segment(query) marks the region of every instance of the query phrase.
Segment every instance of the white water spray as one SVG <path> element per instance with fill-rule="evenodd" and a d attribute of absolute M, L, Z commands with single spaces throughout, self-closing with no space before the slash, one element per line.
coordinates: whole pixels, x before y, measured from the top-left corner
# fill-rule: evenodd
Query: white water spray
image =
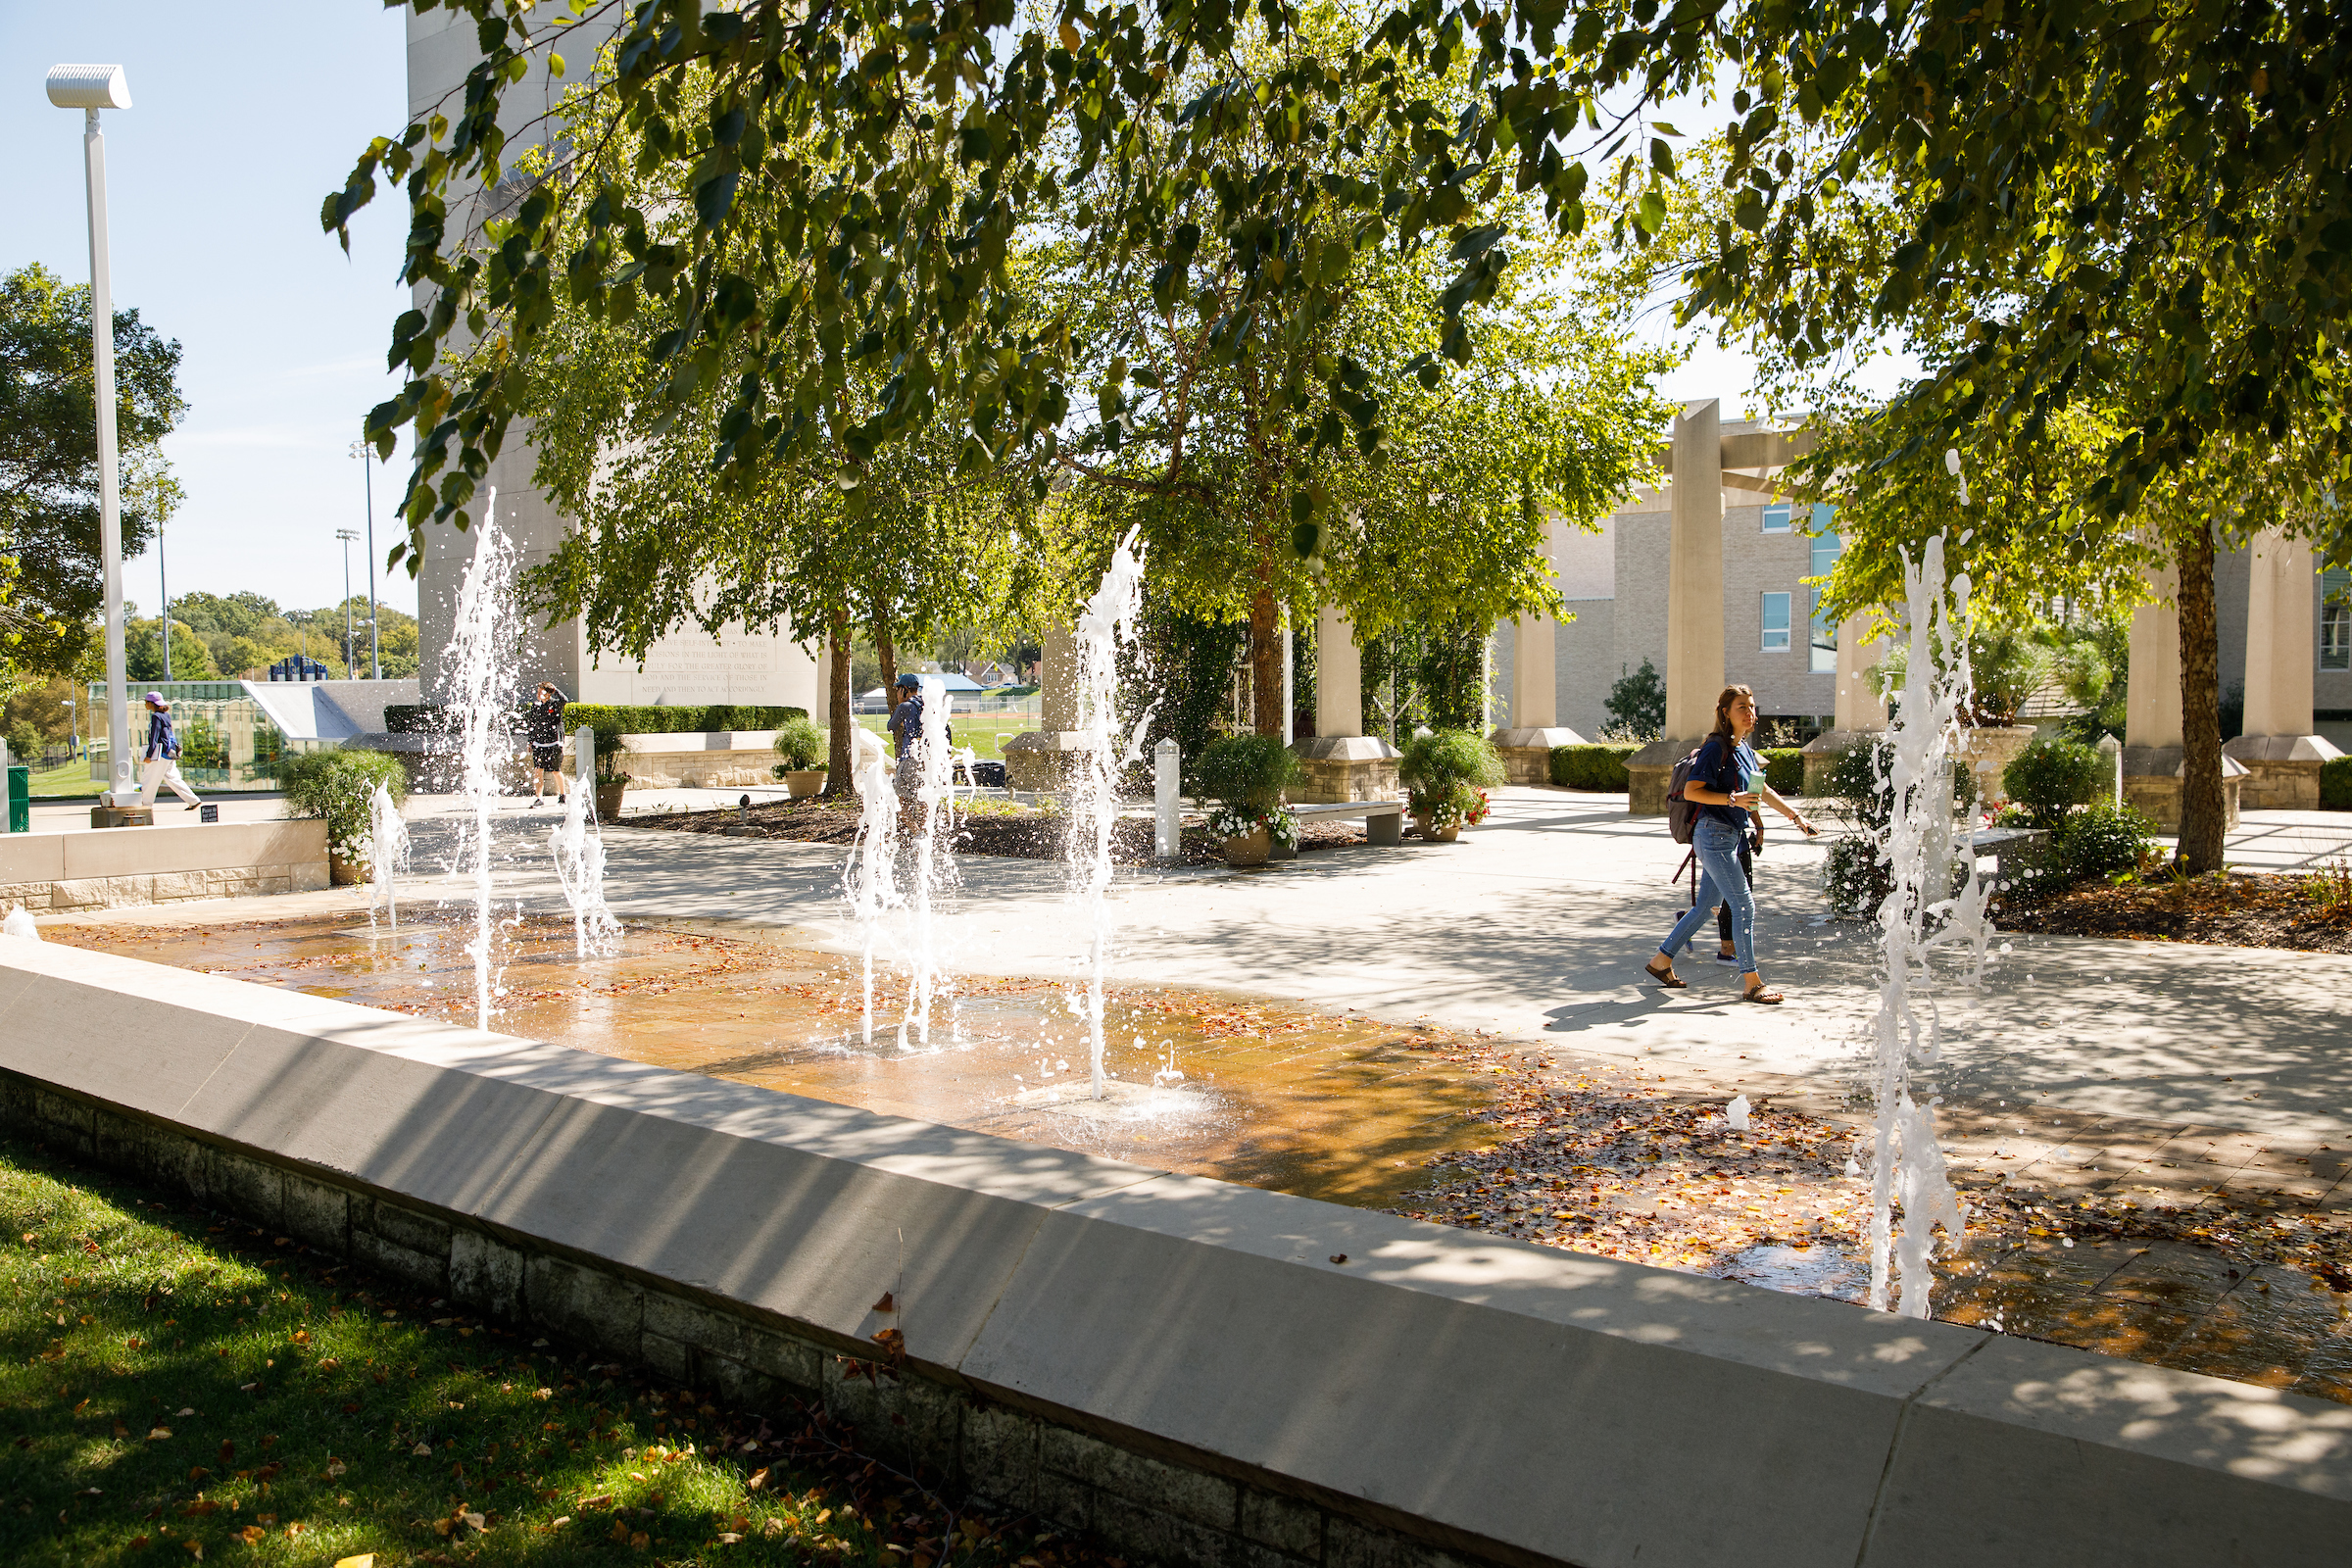
<path fill-rule="evenodd" d="M 574 918 L 576 955 L 581 958 L 614 956 L 619 952 L 620 923 L 609 907 L 604 891 L 605 853 L 594 808 L 595 749 L 589 732 L 583 729 L 575 744 L 575 776 L 565 796 L 563 820 L 550 830 L 550 845 L 557 873 Z"/>
<path fill-rule="evenodd" d="M 399 808 L 384 783 L 379 780 L 374 786 L 369 800 L 369 918 L 372 925 L 378 904 L 382 906 L 390 929 L 397 931 L 396 885 L 397 873 L 407 865 L 410 853 L 410 837 Z"/>
<path fill-rule="evenodd" d="M 939 676 L 922 678 L 920 740 L 916 758 L 901 757 L 899 767 L 920 764 L 921 778 L 914 795 L 922 810 L 914 842 L 908 903 L 910 907 L 909 980 L 906 1004 L 899 1029 L 899 1046 L 906 1050 L 911 1026 L 917 1046 L 929 1046 L 933 1005 L 949 985 L 935 918 L 935 899 L 958 886 L 959 878 L 949 845 L 959 820 L 953 778 L 956 760 L 949 742 L 950 698 Z"/>
<path fill-rule="evenodd" d="M 1935 1129 L 1933 1106 L 1916 1103 L 1910 1091 L 1913 1066 L 1935 1063 L 1941 1052 L 1941 1035 L 1929 961 L 1931 950 L 1949 941 L 1973 944 L 1980 972 L 1986 935 L 1984 889 L 1964 838 L 1958 846 L 1963 879 L 1958 895 L 1951 894 L 1955 847 L 1950 779 L 1972 688 L 1965 643 L 1969 583 L 1965 573 L 1954 579 L 1947 598 L 1942 536 L 1930 540 L 1919 562 L 1904 561 L 1910 637 L 1904 686 L 1887 731 L 1883 784 L 1890 808 L 1879 855 L 1892 885 L 1878 912 L 1884 981 L 1873 1032 L 1877 1116 L 1873 1132 L 1870 1305 L 1913 1317 L 1929 1317 L 1935 1224 L 1943 1225 L 1948 1247 L 1961 1237 L 1965 1216 L 1949 1182 Z M 1903 1211 L 1899 1237 L 1892 1222 L 1897 1200 Z"/>
<path fill-rule="evenodd" d="M 900 817 L 883 741 L 871 731 L 858 726 L 852 730 L 852 779 L 860 806 L 861 821 L 857 847 L 844 870 L 844 895 L 860 929 L 863 971 L 862 1032 L 865 1045 L 873 1041 L 874 949 L 885 912 L 899 902 L 893 876 Z"/>
<path fill-rule="evenodd" d="M 1122 738 L 1118 716 L 1116 658 L 1120 641 L 1133 639 L 1140 608 L 1145 557 L 1133 528 L 1115 550 L 1098 589 L 1078 616 L 1079 678 L 1076 684 L 1076 729 L 1086 737 L 1073 786 L 1073 808 L 1067 842 L 1070 889 L 1085 905 L 1092 941 L 1085 1013 L 1089 1032 L 1093 1099 L 1105 1098 L 1103 1015 L 1105 980 L 1113 931 L 1107 891 L 1112 878 L 1112 839 L 1119 808 L 1118 781 L 1123 770 L 1141 758 L 1150 708 Z"/>
<path fill-rule="evenodd" d="M 458 596 L 455 635 L 444 657 L 444 688 L 459 717 L 464 788 L 472 808 L 467 841 L 461 844 L 460 858 L 471 860 L 475 938 L 465 949 L 473 959 L 478 1028 L 489 1029 L 494 990 L 491 832 L 494 800 L 499 792 L 495 766 L 513 750 L 507 720 L 506 689 L 514 662 L 513 617 L 501 613 L 510 597 L 515 552 L 495 525 L 497 491 L 493 486 L 476 532 L 476 544 Z"/>

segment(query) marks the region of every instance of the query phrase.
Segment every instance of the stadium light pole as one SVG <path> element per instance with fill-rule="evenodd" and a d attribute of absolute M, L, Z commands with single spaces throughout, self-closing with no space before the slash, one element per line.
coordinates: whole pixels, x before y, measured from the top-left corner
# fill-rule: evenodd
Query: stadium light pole
<path fill-rule="evenodd" d="M 350 455 L 363 463 L 364 492 L 366 503 L 366 558 L 368 593 L 370 607 L 369 623 L 372 679 L 382 680 L 378 624 L 378 610 L 375 585 L 375 561 L 372 542 L 372 509 L 370 452 L 365 441 L 355 441 L 351 444 Z"/>
<path fill-rule="evenodd" d="M 343 545 L 344 587 L 343 604 L 346 613 L 346 678 L 353 678 L 352 673 L 356 659 L 356 641 L 353 628 L 353 614 L 350 590 L 349 546 L 361 538 L 356 531 L 345 528 L 336 530 L 335 535 Z"/>
<path fill-rule="evenodd" d="M 122 573 L 120 488 L 117 456 L 114 357 L 104 153 L 100 110 L 131 107 L 125 74 L 121 65 L 61 65 L 52 67 L 46 77 L 46 94 L 54 106 L 85 111 L 85 176 L 92 287 L 91 318 L 100 494 L 101 548 L 105 603 L 111 789 L 106 804 L 119 806 L 131 789 Z M 168 608 L 164 635 L 169 644 Z"/>

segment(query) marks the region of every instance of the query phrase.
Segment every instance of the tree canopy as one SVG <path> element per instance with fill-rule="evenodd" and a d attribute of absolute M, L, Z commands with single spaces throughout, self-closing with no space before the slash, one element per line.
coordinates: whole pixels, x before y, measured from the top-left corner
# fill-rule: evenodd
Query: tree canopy
<path fill-rule="evenodd" d="M 103 600 L 103 578 L 89 288 L 70 286 L 36 264 L 0 277 L 0 680 L 57 674 L 74 667 Z M 158 445 L 186 412 L 176 381 L 181 350 L 142 322 L 136 309 L 117 309 L 114 323 L 122 550 L 137 555 L 177 503 L 179 492 Z"/>

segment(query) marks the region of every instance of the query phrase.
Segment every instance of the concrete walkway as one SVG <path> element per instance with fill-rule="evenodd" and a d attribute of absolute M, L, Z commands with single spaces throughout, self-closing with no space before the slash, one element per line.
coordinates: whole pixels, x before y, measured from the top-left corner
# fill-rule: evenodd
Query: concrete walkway
<path fill-rule="evenodd" d="M 1395 1019 L 1475 1028 L 1587 1056 L 1647 1063 L 1679 1080 L 1734 1089 L 1800 1085 L 1833 1097 L 1859 1081 L 1877 994 L 1874 947 L 1859 922 L 1830 920 L 1816 891 L 1822 849 L 1776 832 L 1758 871 L 1760 964 L 1790 1000 L 1779 1009 L 1742 1004 L 1732 969 L 1711 962 L 1711 936 L 1680 963 L 1692 988 L 1669 994 L 1644 983 L 1639 969 L 1687 897 L 1668 881 L 1683 856 L 1660 820 L 1628 818 L 1621 798 L 1514 787 L 1497 793 L 1494 815 L 1456 844 L 1335 850 L 1255 870 L 1129 871 L 1118 879 L 1115 980 L 1230 988 Z M 1978 1103 L 2060 1106 L 2072 1115 L 2241 1130 L 2299 1145 L 2352 1136 L 2352 957 L 2245 949 L 2018 936 L 1990 961 L 1982 988 L 1942 975 L 1943 1092 Z M 839 906 L 840 849 L 620 827 L 608 832 L 610 897 L 622 915 L 741 922 L 840 951 L 855 945 Z M 954 965 L 972 972 L 1082 974 L 1089 935 L 1055 863 L 976 857 L 959 861 L 961 885 L 940 926 Z M 507 808 L 494 829 L 502 898 L 562 909 L 544 847 L 556 813 Z M 191 925 L 359 905 L 355 889 L 75 917 Z M 2337 813 L 2255 813 L 2242 834 L 2249 856 L 2305 864 L 2352 824 Z M 450 801 L 414 802 L 417 875 L 405 897 L 457 896 L 435 885 L 457 840 Z"/>

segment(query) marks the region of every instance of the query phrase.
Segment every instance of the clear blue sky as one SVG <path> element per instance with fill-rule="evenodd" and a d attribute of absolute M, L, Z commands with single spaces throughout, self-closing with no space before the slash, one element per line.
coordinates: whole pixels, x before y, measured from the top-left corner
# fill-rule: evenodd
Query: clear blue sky
<path fill-rule="evenodd" d="M 362 466 L 346 456 L 367 410 L 394 388 L 382 366 L 391 320 L 407 304 L 394 279 L 405 222 L 399 203 L 382 199 L 359 217 L 349 260 L 318 227 L 317 211 L 370 135 L 398 132 L 407 107 L 403 14 L 370 0 L 253 0 L 231 8 L 146 0 L 7 0 L 0 12 L 0 270 L 38 261 L 74 284 L 88 281 L 80 113 L 50 107 L 42 84 L 56 63 L 122 63 L 134 107 L 105 114 L 114 298 L 183 348 L 182 384 L 191 412 L 166 448 L 187 497 L 166 537 L 172 591 L 254 589 L 290 606 L 328 606 L 342 593 L 342 549 L 333 532 L 364 523 Z M 405 474 L 405 453 L 374 468 L 377 560 L 397 537 L 390 519 Z M 126 564 L 126 595 L 151 613 L 159 598 L 153 551 Z M 377 572 L 384 602 L 414 611 L 414 584 Z M 362 550 L 352 549 L 353 591 L 362 592 Z"/>

